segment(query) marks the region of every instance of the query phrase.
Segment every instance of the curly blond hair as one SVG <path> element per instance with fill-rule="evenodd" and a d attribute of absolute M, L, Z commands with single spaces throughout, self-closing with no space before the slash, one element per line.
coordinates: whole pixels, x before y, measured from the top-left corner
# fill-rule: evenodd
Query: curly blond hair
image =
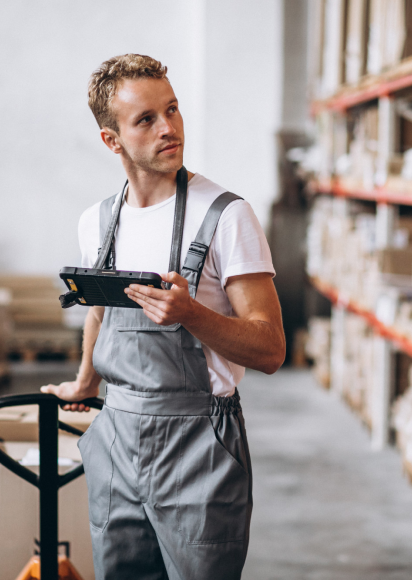
<path fill-rule="evenodd" d="M 167 79 L 167 67 L 162 65 L 161 62 L 154 59 L 148 56 L 131 53 L 114 57 L 102 63 L 99 68 L 94 71 L 91 76 L 88 87 L 88 104 L 95 117 L 100 128 L 106 127 L 119 132 L 119 128 L 111 104 L 120 84 L 123 79 L 133 79 L 144 78 Z"/>

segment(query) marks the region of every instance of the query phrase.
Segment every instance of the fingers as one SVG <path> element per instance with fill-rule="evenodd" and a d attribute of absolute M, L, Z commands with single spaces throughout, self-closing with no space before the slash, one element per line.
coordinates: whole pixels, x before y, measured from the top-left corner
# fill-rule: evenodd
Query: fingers
<path fill-rule="evenodd" d="M 191 306 L 187 280 L 175 272 L 162 275 L 162 278 L 173 284 L 171 291 L 160 290 L 137 284 L 132 284 L 124 290 L 130 299 L 134 301 L 142 307 L 146 315 L 152 320 L 158 324 L 163 325 L 169 325 L 180 321 L 188 311 Z"/>
<path fill-rule="evenodd" d="M 66 411 L 77 412 L 88 412 L 90 411 L 90 407 L 83 405 L 85 404 L 79 403 L 81 404 L 75 403 L 70 404 L 62 405 L 61 408 Z"/>
<path fill-rule="evenodd" d="M 142 294 L 138 291 L 130 291 L 128 294 L 129 297 L 141 306 L 145 308 L 148 304 L 164 312 L 168 309 L 168 305 L 171 300 L 171 297 L 166 297 L 161 299 L 161 300 L 150 297 Z"/>
<path fill-rule="evenodd" d="M 157 300 L 165 300 L 168 295 L 168 293 L 163 290 L 158 289 L 143 285 L 136 284 L 132 284 L 127 288 L 125 289 L 125 293 L 131 297 L 133 296 L 133 292 L 137 292 L 141 295 Z M 188 283 L 186 279 L 175 272 L 171 272 L 166 274 L 162 274 L 162 279 L 167 282 L 169 282 L 180 288 L 188 288 Z"/>
<path fill-rule="evenodd" d="M 42 393 L 47 394 L 52 394 L 63 400 L 65 399 L 65 393 L 67 397 L 67 391 L 62 392 L 62 388 L 63 384 L 59 386 L 49 384 L 51 385 L 43 386 L 40 389 Z M 83 404 L 83 403 L 74 402 L 72 403 L 68 403 L 61 405 L 61 408 L 66 411 L 79 412 L 90 412 L 90 407 Z"/>
<path fill-rule="evenodd" d="M 166 325 L 171 323 L 168 320 L 167 313 L 160 309 L 150 305 L 144 303 L 143 307 L 143 311 L 145 314 L 147 316 L 157 324 L 162 325 Z"/>
<path fill-rule="evenodd" d="M 149 287 L 144 285 L 133 284 L 124 290 L 127 295 L 131 295 L 131 292 L 136 292 L 142 295 L 159 300 L 163 300 L 165 296 L 165 291 L 154 288 Z"/>

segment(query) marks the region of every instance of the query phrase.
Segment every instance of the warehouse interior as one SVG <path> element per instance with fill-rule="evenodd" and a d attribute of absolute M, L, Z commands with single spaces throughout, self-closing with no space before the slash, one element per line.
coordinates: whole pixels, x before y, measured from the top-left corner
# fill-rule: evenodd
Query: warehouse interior
<path fill-rule="evenodd" d="M 242 577 L 246 580 L 408 580 L 412 568 L 412 0 L 155 0 L 137 0 L 58 3 L 17 1 L 2 7 L 1 30 L 3 87 L 0 96 L 2 126 L 8 138 L 2 141 L 2 205 L 0 235 L 0 397 L 37 395 L 41 386 L 74 380 L 81 359 L 82 332 L 87 306 L 61 310 L 59 295 L 66 289 L 58 274 L 62 267 L 80 265 L 77 224 L 83 210 L 120 190 L 125 180 L 122 166 L 101 141 L 96 123 L 86 103 L 89 74 L 105 59 L 129 52 L 151 55 L 166 65 L 184 117 L 186 139 L 184 162 L 187 169 L 201 174 L 248 200 L 266 234 L 276 272 L 275 283 L 282 309 L 287 348 L 285 364 L 274 376 L 248 370 L 239 387 L 252 457 L 254 503 L 249 551 Z M 40 505 L 38 485 L 22 478 L 27 471 L 39 475 L 38 405 L 23 397 L 4 407 L 0 402 L 0 580 L 39 578 Z M 75 579 L 94 580 L 85 477 L 63 477 L 81 465 L 75 430 L 84 432 L 100 409 L 94 408 L 88 414 L 59 410 L 59 421 L 72 425 L 75 431 L 60 430 L 58 444 L 59 557 Z M 17 462 L 6 466 L 5 453 Z"/>

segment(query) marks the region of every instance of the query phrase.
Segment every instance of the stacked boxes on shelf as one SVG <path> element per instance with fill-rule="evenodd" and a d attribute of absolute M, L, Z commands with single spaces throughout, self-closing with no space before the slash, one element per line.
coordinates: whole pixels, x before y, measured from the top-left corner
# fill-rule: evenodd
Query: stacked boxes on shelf
<path fill-rule="evenodd" d="M 376 302 L 376 294 L 378 278 L 378 259 L 375 243 L 375 215 L 361 213 L 356 216 L 339 215 L 336 208 L 340 201 L 323 195 L 315 201 L 310 217 L 307 239 L 307 270 L 309 275 L 320 279 L 339 289 L 340 294 L 348 300 L 353 300 L 366 309 L 373 309 Z"/>
<path fill-rule="evenodd" d="M 9 305 L 11 301 L 11 296 L 8 290 L 0 287 L 0 382 L 8 377 L 9 373 L 9 367 L 7 359 L 7 354 L 8 342 L 12 328 L 9 312 Z"/>
<path fill-rule="evenodd" d="M 308 324 L 308 334 L 305 347 L 305 351 L 308 358 L 312 360 L 314 364 L 314 373 L 317 380 L 322 386 L 328 389 L 330 386 L 330 334 L 331 328 L 330 319 L 326 317 L 311 317 Z"/>
<path fill-rule="evenodd" d="M 345 318 L 344 347 L 345 367 L 345 371 L 342 377 L 341 390 L 341 394 L 349 405 L 361 418 L 364 423 L 370 428 L 372 427 L 373 415 L 374 365 L 373 332 L 363 318 L 353 314 L 348 314 Z"/>
<path fill-rule="evenodd" d="M 57 354 L 73 360 L 79 358 L 80 348 L 80 330 L 76 328 L 68 328 L 65 322 L 59 300 L 60 289 L 56 286 L 54 279 L 46 276 L 41 277 L 9 275 L 0 277 L 0 286 L 9 296 L 8 312 L 11 320 L 10 331 L 5 342 L 4 348 L 8 356 L 16 356 L 26 361 L 34 360 L 43 355 L 48 356 Z"/>
<path fill-rule="evenodd" d="M 318 18 L 321 42 L 312 42 L 311 59 L 312 78 L 310 82 L 312 97 L 317 103 L 317 125 L 318 145 L 321 151 L 322 167 L 317 176 L 322 184 L 333 178 L 336 186 L 348 191 L 367 190 L 384 187 L 391 191 L 412 193 L 412 90 L 412 80 L 394 90 L 406 89 L 388 99 L 389 90 L 379 92 L 379 86 L 386 82 L 412 78 L 412 0 L 317 0 L 312 7 L 313 19 Z M 345 105 L 345 98 L 352 98 L 356 92 L 366 94 L 370 92 L 369 98 L 361 95 L 353 105 Z M 329 112 L 315 99 L 331 99 Z M 377 100 L 381 96 L 387 99 L 386 106 Z M 383 126 L 390 120 L 391 126 Z"/>
<path fill-rule="evenodd" d="M 316 199 L 311 212 L 307 236 L 307 271 L 309 275 L 328 283 L 339 291 L 341 298 L 347 302 L 354 302 L 358 307 L 378 315 L 382 303 L 379 299 L 382 293 L 386 295 L 388 288 L 396 288 L 399 301 L 392 323 L 397 326 L 397 321 L 402 329 L 401 333 L 412 337 L 411 315 L 412 301 L 408 297 L 412 288 L 411 278 L 412 274 L 412 218 L 404 217 L 397 219 L 393 232 L 392 246 L 382 249 L 377 248 L 376 239 L 377 221 L 374 213 L 364 213 L 364 207 L 360 204 L 352 204 L 352 215 L 340 215 L 338 210 L 341 200 L 323 196 Z"/>
<path fill-rule="evenodd" d="M 402 455 L 405 470 L 412 483 L 412 366 L 410 366 L 408 375 L 409 381 L 409 385 L 405 393 L 396 400 L 392 409 L 392 425 L 396 433 L 396 441 Z"/>
<path fill-rule="evenodd" d="M 315 0 L 309 4 L 312 11 L 312 22 L 318 34 L 314 35 L 314 39 L 311 47 L 312 99 L 323 99 L 334 95 L 344 84 L 348 87 L 362 83 L 367 87 L 376 80 L 373 75 L 379 75 L 395 68 L 402 59 L 406 59 L 412 55 L 412 6 L 410 0 Z"/>
<path fill-rule="evenodd" d="M 372 422 L 372 412 L 374 381 L 374 363 L 373 332 L 368 325 L 365 320 L 353 314 L 348 314 L 345 318 L 345 330 L 343 338 L 344 370 L 341 386 L 341 394 L 352 409 L 356 411 L 366 425 L 371 428 Z M 331 374 L 331 319 L 323 317 L 312 317 L 308 324 L 308 338 L 306 344 L 306 356 L 314 362 L 313 368 L 315 377 L 319 384 L 326 388 L 330 388 Z"/>

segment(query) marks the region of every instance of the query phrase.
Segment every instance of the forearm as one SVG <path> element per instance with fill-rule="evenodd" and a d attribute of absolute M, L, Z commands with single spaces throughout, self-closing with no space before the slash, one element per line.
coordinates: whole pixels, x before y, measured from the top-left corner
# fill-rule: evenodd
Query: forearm
<path fill-rule="evenodd" d="M 270 374 L 275 372 L 283 363 L 285 355 L 285 339 L 283 330 L 281 310 L 277 294 L 271 276 L 266 273 L 247 274 L 228 278 L 225 289 L 236 317 L 223 316 L 204 306 L 190 297 L 187 280 L 175 272 L 162 275 L 164 281 L 172 283 L 172 288 L 167 291 L 134 284 L 124 290 L 129 298 L 139 304 L 150 319 L 161 325 L 170 325 L 178 322 L 205 345 L 230 361 L 243 366 Z"/>
<path fill-rule="evenodd" d="M 90 308 L 85 321 L 83 337 L 83 351 L 81 363 L 77 377 L 77 381 L 79 384 L 79 388 L 86 393 L 91 393 L 87 396 L 93 396 L 97 393 L 101 378 L 94 369 L 93 364 L 93 351 L 100 331 L 103 312 L 98 307 Z"/>
<path fill-rule="evenodd" d="M 253 369 L 262 371 L 270 374 L 276 371 L 282 364 L 284 359 L 285 343 L 282 325 L 277 325 L 259 320 L 250 320 L 224 316 L 215 312 L 193 300 L 190 316 L 182 325 L 204 344 L 217 353 L 233 363 Z"/>

